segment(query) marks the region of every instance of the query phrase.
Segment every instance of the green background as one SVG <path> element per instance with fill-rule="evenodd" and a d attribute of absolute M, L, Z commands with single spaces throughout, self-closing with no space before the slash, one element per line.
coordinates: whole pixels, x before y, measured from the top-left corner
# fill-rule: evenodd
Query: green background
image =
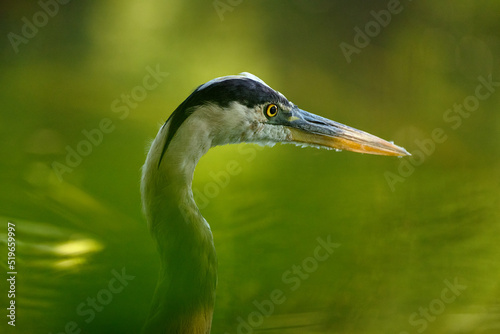
<path fill-rule="evenodd" d="M 1 333 L 60 333 L 73 320 L 82 333 L 137 333 L 146 317 L 160 264 L 140 209 L 140 171 L 149 142 L 170 114 L 196 86 L 216 77 L 247 71 L 257 75 L 303 109 L 394 141 L 415 154 L 413 160 L 278 145 L 270 149 L 249 145 L 219 147 L 211 150 L 198 164 L 193 185 L 201 211 L 212 227 L 219 260 L 219 281 L 212 333 L 497 333 L 500 329 L 499 274 L 500 190 L 500 86 L 461 117 L 453 111 L 454 105 L 473 102 L 480 77 L 500 82 L 500 3 L 496 1 L 401 1 L 385 27 L 375 24 L 374 14 L 394 5 L 395 1 L 219 1 L 217 10 L 212 1 L 73 1 L 61 5 L 44 23 L 39 3 L 23 1 L 1 2 L 0 85 L 0 228 L 2 269 L 7 277 L 5 240 L 8 220 L 16 223 L 17 328 L 7 327 L 5 315 L 1 315 Z M 122 119 L 112 108 L 112 102 L 141 85 L 149 67 L 169 74 Z M 82 131 L 96 130 L 103 119 L 110 119 L 112 127 L 81 161 L 58 177 L 52 164 L 66 164 L 67 149 L 77 149 L 87 139 Z M 76 310 L 79 305 L 99 295 L 113 297 L 89 323 Z M 106 294 L 113 270 L 122 271 L 135 277 L 120 293 Z M 355 46 L 356 27 L 364 31 L 367 24 L 372 38 L 347 58 L 342 52 L 341 42 Z M 262 317 L 254 302 L 267 301 L 276 288 L 282 291 L 286 300 Z M 32 23 L 34 14 L 41 24 L 36 34 L 15 47 L 12 33 L 22 37 L 23 17 Z M 324 262 L 311 260 L 320 238 L 340 244 Z M 311 266 L 295 291 L 281 277 L 295 266 Z M 0 280 L 0 306 L 6 314 L 8 286 Z M 464 287 L 457 296 L 450 293 L 446 281 Z M 442 129 L 446 139 L 432 140 L 434 129 Z M 228 169 L 233 172 L 226 183 L 220 178 Z M 244 330 L 240 318 L 253 326 Z"/>

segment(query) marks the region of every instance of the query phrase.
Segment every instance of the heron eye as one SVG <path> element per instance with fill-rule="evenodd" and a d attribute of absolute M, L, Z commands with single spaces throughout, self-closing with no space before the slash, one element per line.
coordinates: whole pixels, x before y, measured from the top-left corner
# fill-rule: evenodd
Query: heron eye
<path fill-rule="evenodd" d="M 274 117 L 276 116 L 278 112 L 278 108 L 276 104 L 269 104 L 266 108 L 266 113 L 267 117 Z"/>

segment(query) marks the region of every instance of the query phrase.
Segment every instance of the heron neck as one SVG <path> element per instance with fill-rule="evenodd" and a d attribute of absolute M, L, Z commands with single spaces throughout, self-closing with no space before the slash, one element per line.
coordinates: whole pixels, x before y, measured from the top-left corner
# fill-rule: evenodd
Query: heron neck
<path fill-rule="evenodd" d="M 151 333 L 160 332 L 186 334 L 206 334 L 210 332 L 215 295 L 217 261 L 210 227 L 200 213 L 194 201 L 191 187 L 194 169 L 199 159 L 209 149 L 194 151 L 188 149 L 196 144 L 196 138 L 192 138 L 188 145 L 180 145 L 173 142 L 159 166 L 157 161 L 160 143 L 154 142 L 143 172 L 142 188 L 144 209 L 147 217 L 151 233 L 157 245 L 161 260 L 161 268 L 150 314 L 144 332 Z"/>

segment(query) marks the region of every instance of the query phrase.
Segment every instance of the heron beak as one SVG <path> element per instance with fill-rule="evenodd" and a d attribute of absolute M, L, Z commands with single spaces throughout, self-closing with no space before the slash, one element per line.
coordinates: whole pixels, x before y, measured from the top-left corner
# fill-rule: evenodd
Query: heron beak
<path fill-rule="evenodd" d="M 360 130 L 330 120 L 307 112 L 298 108 L 293 108 L 290 114 L 284 125 L 291 131 L 291 141 L 308 145 L 315 145 L 327 148 L 379 155 L 394 156 L 407 156 L 411 154 L 402 147 Z"/>

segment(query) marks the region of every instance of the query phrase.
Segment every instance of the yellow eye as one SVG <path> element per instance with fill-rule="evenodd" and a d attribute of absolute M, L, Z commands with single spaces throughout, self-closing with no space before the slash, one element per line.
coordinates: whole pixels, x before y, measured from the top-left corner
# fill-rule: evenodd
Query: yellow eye
<path fill-rule="evenodd" d="M 267 117 L 274 117 L 276 116 L 278 112 L 278 108 L 276 104 L 269 104 L 266 108 L 266 113 Z"/>

